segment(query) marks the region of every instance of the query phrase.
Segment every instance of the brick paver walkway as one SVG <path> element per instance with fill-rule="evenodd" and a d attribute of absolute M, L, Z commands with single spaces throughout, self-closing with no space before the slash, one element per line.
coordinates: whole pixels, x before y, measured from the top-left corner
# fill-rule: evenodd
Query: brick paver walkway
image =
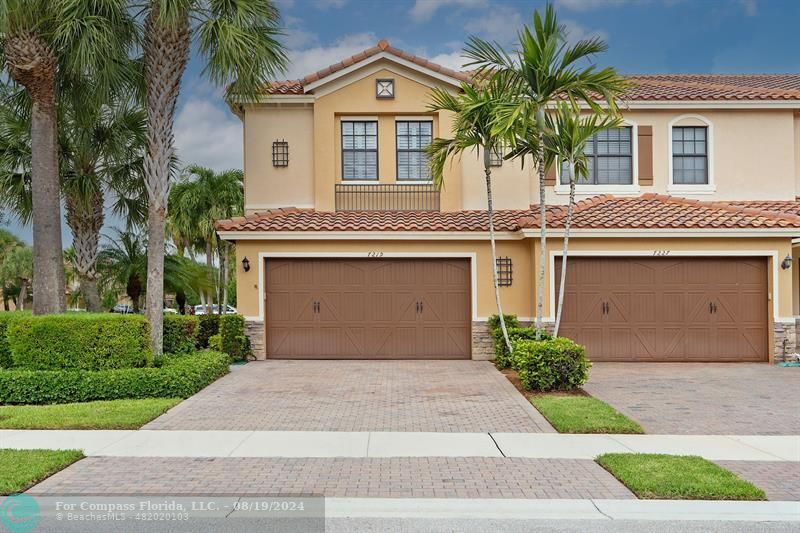
<path fill-rule="evenodd" d="M 489 361 L 284 361 L 274 360 L 251 363 L 223 378 L 144 427 L 144 429 L 330 431 L 510 432 L 531 432 L 554 431 L 547 422 Z"/>
<path fill-rule="evenodd" d="M 731 461 L 714 461 L 719 465 L 736 473 L 741 477 L 751 482 L 766 492 L 768 499 L 776 501 L 800 501 L 800 463 L 796 462 Z"/>
<path fill-rule="evenodd" d="M 584 389 L 592 395 L 607 402 L 642 425 L 647 433 L 664 434 L 800 435 L 800 411 L 792 395 L 800 389 L 800 373 L 797 369 L 777 367 L 761 364 L 644 363 L 595 363 L 590 373 L 591 377 Z"/>
<path fill-rule="evenodd" d="M 632 493 L 592 460 L 556 460 L 509 458 L 274 458 L 219 458 L 215 459 L 90 457 L 82 460 L 31 489 L 32 493 L 71 493 L 75 494 L 132 493 L 178 494 L 197 493 L 257 493 L 273 495 L 321 494 L 330 497 L 499 498 L 633 498 Z"/>

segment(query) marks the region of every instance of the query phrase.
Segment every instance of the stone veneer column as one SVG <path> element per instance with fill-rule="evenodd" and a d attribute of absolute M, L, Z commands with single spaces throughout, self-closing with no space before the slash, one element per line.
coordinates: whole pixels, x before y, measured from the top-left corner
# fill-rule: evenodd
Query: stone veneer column
<path fill-rule="evenodd" d="M 773 330 L 774 334 L 774 361 L 779 362 L 791 360 L 793 354 L 797 353 L 798 349 L 797 342 L 797 329 L 800 321 L 796 320 L 792 323 L 775 322 Z"/>
<path fill-rule="evenodd" d="M 494 345 L 494 340 L 488 328 L 488 322 L 484 321 L 474 321 L 472 324 L 472 360 L 491 360 L 495 358 Z M 543 325 L 545 330 L 552 333 L 554 326 L 554 322 L 544 322 Z M 520 327 L 532 327 L 534 323 L 525 321 L 520 321 Z"/>
<path fill-rule="evenodd" d="M 247 320 L 245 323 L 245 333 L 250 340 L 254 357 L 259 360 L 264 360 L 266 358 L 264 338 L 265 334 L 265 327 L 263 321 L 255 321 Z"/>

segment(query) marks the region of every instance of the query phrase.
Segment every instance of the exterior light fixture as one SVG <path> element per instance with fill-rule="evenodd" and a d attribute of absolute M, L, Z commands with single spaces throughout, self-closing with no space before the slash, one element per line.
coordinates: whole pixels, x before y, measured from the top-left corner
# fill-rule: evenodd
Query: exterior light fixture
<path fill-rule="evenodd" d="M 513 280 L 512 261 L 510 257 L 498 257 L 496 260 L 498 279 L 498 285 L 502 287 L 508 287 L 512 285 Z"/>
<path fill-rule="evenodd" d="M 250 271 L 250 262 L 248 258 L 246 257 L 244 257 L 242 261 L 242 267 L 245 273 Z"/>
<path fill-rule="evenodd" d="M 790 269 L 793 261 L 793 260 L 790 254 L 787 254 L 787 255 L 783 260 L 781 264 L 781 268 L 784 270 Z"/>

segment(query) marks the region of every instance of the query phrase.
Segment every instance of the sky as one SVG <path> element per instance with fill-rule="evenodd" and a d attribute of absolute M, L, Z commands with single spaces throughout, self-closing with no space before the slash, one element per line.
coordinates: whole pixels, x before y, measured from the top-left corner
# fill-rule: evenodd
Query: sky
<path fill-rule="evenodd" d="M 614 66 L 623 74 L 646 73 L 800 73 L 800 25 L 800 0 L 552 0 L 572 41 L 588 36 L 600 36 L 608 43 L 609 51 L 596 59 L 599 64 Z M 452 68 L 460 68 L 464 62 L 460 51 L 467 36 L 478 35 L 511 48 L 518 28 L 532 20 L 533 9 L 544 7 L 545 1 L 482 0 L 275 0 L 281 13 L 286 35 L 282 38 L 292 62 L 281 78 L 293 79 L 312 73 L 386 39 L 394 46 Z M 219 170 L 242 167 L 242 123 L 224 106 L 222 91 L 204 79 L 202 61 L 194 53 L 184 78 L 175 127 L 176 144 L 181 162 L 204 165 Z M 30 243 L 30 230 L 13 223 L 10 229 Z M 65 227 L 64 244 L 68 246 L 70 238 Z"/>

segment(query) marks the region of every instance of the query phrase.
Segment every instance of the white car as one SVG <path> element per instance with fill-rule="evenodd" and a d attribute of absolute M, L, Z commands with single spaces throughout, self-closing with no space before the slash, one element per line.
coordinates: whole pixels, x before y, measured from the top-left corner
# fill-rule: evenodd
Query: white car
<path fill-rule="evenodd" d="M 216 304 L 212 305 L 195 305 L 195 315 L 202 315 L 206 314 L 206 309 L 209 308 L 211 309 L 211 314 L 219 314 L 219 305 Z M 222 314 L 237 314 L 238 312 L 233 306 L 227 305 Z"/>

